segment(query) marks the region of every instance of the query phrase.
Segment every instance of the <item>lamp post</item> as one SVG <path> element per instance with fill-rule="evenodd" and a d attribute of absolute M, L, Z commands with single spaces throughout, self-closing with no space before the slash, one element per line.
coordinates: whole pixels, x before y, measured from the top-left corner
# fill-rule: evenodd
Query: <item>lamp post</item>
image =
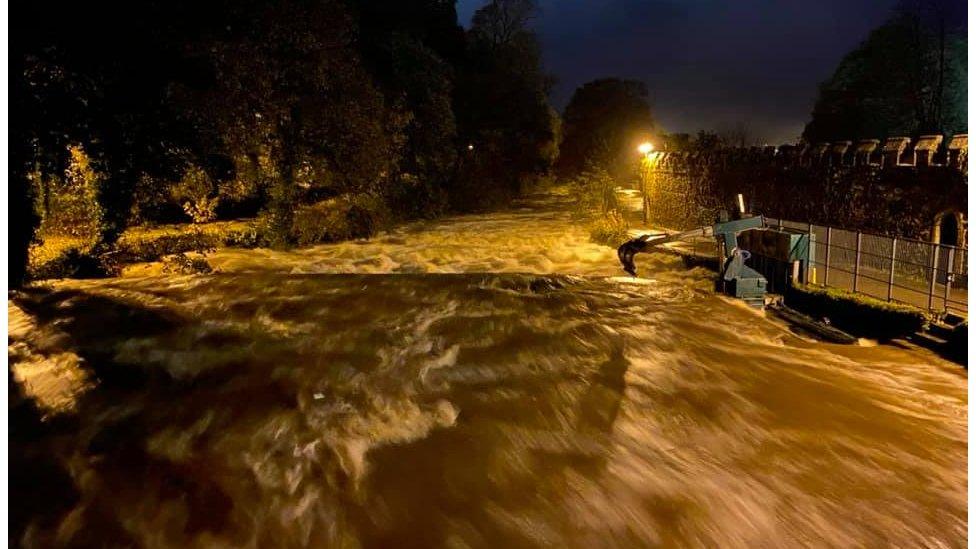
<path fill-rule="evenodd" d="M 642 155 L 641 166 L 639 171 L 642 201 L 642 221 L 645 226 L 648 221 L 648 205 L 649 198 L 647 192 L 647 180 L 650 170 L 650 160 L 649 155 L 653 152 L 654 148 L 653 144 L 649 142 L 643 142 L 637 148 L 638 152 Z"/>

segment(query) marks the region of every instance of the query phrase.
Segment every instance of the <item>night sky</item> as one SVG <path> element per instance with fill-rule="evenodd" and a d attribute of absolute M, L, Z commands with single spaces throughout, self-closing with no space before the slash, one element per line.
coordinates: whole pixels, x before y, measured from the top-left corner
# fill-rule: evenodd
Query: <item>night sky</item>
<path fill-rule="evenodd" d="M 544 51 L 545 67 L 558 80 L 552 96 L 554 106 L 562 111 L 576 87 L 595 78 L 615 76 L 643 80 L 649 87 L 655 117 L 666 132 L 695 132 L 700 129 L 720 130 L 742 122 L 756 138 L 776 145 L 797 140 L 812 110 L 818 84 L 830 76 L 840 59 L 888 17 L 897 0 L 823 0 L 798 2 L 793 0 L 540 0 L 542 13 L 536 24 Z M 459 19 L 466 27 L 475 11 L 485 0 L 458 0 Z"/>

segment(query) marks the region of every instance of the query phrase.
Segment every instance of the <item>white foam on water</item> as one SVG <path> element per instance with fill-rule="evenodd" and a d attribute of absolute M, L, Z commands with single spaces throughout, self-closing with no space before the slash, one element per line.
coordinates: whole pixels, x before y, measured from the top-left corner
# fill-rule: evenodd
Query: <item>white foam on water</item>
<path fill-rule="evenodd" d="M 617 277 L 608 277 L 607 279 L 608 281 L 622 284 L 643 285 L 652 285 L 658 282 L 654 279 L 650 278 L 628 277 L 619 276 Z"/>
<path fill-rule="evenodd" d="M 624 277 L 612 248 L 589 243 L 586 228 L 571 223 L 566 204 L 529 202 L 519 211 L 460 217 L 403 227 L 374 239 L 290 251 L 222 250 L 210 256 L 220 275 L 60 282 L 35 288 L 10 309 L 10 349 L 15 381 L 33 399 L 71 417 L 70 426 L 39 448 L 62 467 L 79 499 L 50 526 L 37 520 L 22 545 L 267 546 L 513 545 L 790 547 L 818 543 L 835 546 L 953 546 L 966 537 L 967 373 L 924 350 L 883 345 L 830 345 L 798 337 L 738 301 L 714 296 L 712 274 L 661 252 L 638 256 L 643 278 Z M 130 370 L 146 376 L 110 389 L 85 384 L 93 365 L 81 359 L 94 356 L 109 373 Z M 61 385 L 30 393 L 46 375 Z"/>
<path fill-rule="evenodd" d="M 14 379 L 29 398 L 33 399 L 46 417 L 75 412 L 79 398 L 96 384 L 84 366 L 84 361 L 75 352 L 60 350 L 68 336 L 53 326 L 39 326 L 33 317 L 26 313 L 12 301 L 8 301 L 8 359 Z"/>

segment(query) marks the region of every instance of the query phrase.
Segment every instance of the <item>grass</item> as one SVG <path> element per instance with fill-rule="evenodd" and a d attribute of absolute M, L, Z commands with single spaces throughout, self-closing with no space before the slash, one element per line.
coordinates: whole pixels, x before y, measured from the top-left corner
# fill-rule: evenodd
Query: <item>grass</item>
<path fill-rule="evenodd" d="M 116 243 L 116 249 L 126 262 L 155 261 L 166 255 L 191 251 L 204 251 L 220 247 L 237 247 L 250 248 L 257 247 L 263 241 L 259 222 L 255 219 L 245 219 L 195 224 L 182 224 L 162 225 L 150 227 L 142 226 L 131 227 L 125 231 Z"/>
<path fill-rule="evenodd" d="M 593 242 L 610 246 L 617 247 L 628 239 L 628 225 L 619 212 L 615 210 L 610 211 L 598 218 L 590 224 L 590 238 Z"/>
<path fill-rule="evenodd" d="M 92 243 L 84 239 L 64 236 L 46 236 L 30 249 L 28 271 L 31 280 L 55 278 L 82 278 L 119 275 L 125 265 L 153 262 L 168 258 L 178 270 L 200 271 L 203 265 L 184 264 L 191 259 L 172 256 L 189 252 L 204 253 L 219 247 L 253 248 L 270 244 L 264 220 L 257 218 L 209 222 L 196 224 L 188 223 L 148 226 L 135 226 L 127 228 L 116 242 L 109 253 L 96 257 L 92 253 Z M 370 236 L 391 222 L 392 215 L 379 198 L 367 195 L 353 195 L 298 207 L 294 218 L 291 237 L 294 244 L 301 246 Z"/>
<path fill-rule="evenodd" d="M 785 298 L 787 305 L 817 318 L 828 318 L 833 325 L 854 335 L 882 340 L 909 335 L 919 331 L 926 325 L 928 319 L 924 311 L 909 305 L 885 301 L 868 296 L 834 288 L 803 285 L 797 285 L 786 291 Z"/>
<path fill-rule="evenodd" d="M 246 219 L 196 224 L 180 224 L 130 227 L 124 232 L 116 243 L 110 260 L 106 261 L 91 256 L 92 244 L 90 240 L 66 236 L 44 236 L 30 248 L 28 271 L 31 280 L 58 278 L 97 276 L 103 274 L 117 273 L 124 264 L 156 261 L 168 255 L 209 250 L 219 247 L 256 247 L 263 242 L 259 221 L 253 219 Z"/>
<path fill-rule="evenodd" d="M 28 249 L 28 276 L 32 279 L 39 279 L 63 277 L 65 273 L 71 271 L 70 265 L 75 262 L 76 258 L 84 256 L 91 252 L 92 240 L 79 237 L 69 236 L 48 235 L 42 237 Z"/>

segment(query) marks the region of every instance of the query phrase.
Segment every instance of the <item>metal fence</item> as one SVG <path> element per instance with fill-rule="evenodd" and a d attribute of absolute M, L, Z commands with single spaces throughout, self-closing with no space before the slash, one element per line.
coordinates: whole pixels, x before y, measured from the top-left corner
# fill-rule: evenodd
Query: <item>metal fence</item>
<path fill-rule="evenodd" d="M 921 241 L 883 236 L 773 218 L 766 218 L 767 225 L 791 231 L 812 234 L 814 248 L 806 279 L 811 283 L 853 291 L 884 300 L 906 303 L 939 314 L 953 313 L 968 316 L 968 299 L 967 292 L 968 274 L 967 249 Z"/>

